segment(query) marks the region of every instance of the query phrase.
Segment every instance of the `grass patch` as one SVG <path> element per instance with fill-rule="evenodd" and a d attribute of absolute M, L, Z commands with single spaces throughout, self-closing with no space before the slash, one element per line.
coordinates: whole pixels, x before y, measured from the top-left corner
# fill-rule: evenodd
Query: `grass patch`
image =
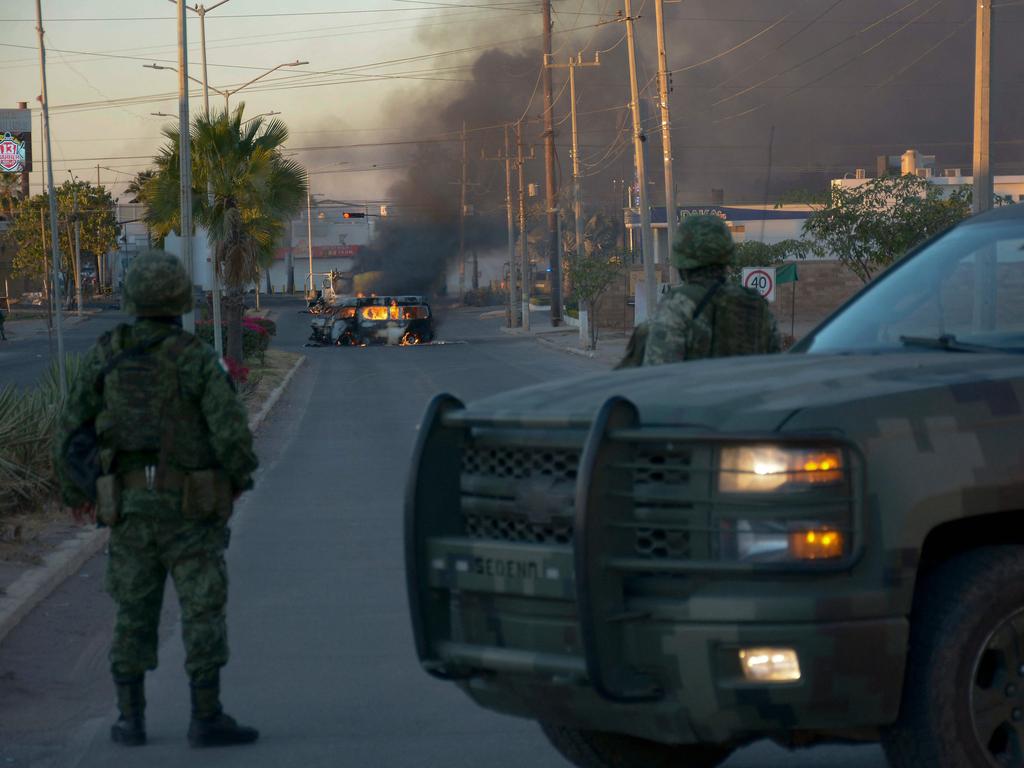
<path fill-rule="evenodd" d="M 270 395 L 283 381 L 288 372 L 302 355 L 298 353 L 271 348 L 264 354 L 262 362 L 252 361 L 248 381 L 240 387 L 240 392 L 251 414 L 257 413 Z"/>

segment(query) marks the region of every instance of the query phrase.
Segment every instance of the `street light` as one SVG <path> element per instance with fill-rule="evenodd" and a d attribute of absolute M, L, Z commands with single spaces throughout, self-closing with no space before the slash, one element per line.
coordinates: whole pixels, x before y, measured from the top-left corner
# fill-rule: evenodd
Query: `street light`
<path fill-rule="evenodd" d="M 258 114 L 242 122 L 241 125 L 245 125 L 247 123 L 260 117 L 279 115 L 281 114 L 281 111 L 271 111 L 267 112 Z"/>
<path fill-rule="evenodd" d="M 225 98 L 225 108 L 229 109 L 229 101 L 230 97 L 281 68 L 301 66 L 311 63 L 309 61 L 297 61 L 281 63 L 233 89 L 220 89 L 208 84 L 190 75 L 186 76 L 191 80 L 204 86 L 204 94 L 206 89 L 212 90 Z M 177 68 L 154 63 L 142 65 L 145 68 L 178 72 Z"/>

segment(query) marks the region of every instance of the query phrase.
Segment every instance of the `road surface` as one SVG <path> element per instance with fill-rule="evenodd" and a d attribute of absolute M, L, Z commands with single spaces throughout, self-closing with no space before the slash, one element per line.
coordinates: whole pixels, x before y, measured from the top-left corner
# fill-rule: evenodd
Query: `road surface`
<path fill-rule="evenodd" d="M 304 348 L 306 317 L 280 304 L 278 346 L 306 352 L 308 359 L 257 438 L 262 463 L 256 491 L 245 496 L 232 523 L 229 617 L 232 659 L 222 678 L 227 711 L 262 729 L 262 739 L 251 747 L 193 752 L 187 746 L 188 692 L 172 595 L 166 604 L 160 667 L 147 680 L 149 746 L 132 750 L 110 744 L 107 733 L 114 714 L 105 656 L 113 607 L 102 591 L 102 556 L 96 558 L 26 619 L 0 647 L 0 766 L 47 768 L 179 768 L 183 766 L 236 766 L 240 768 L 566 768 L 533 723 L 480 710 L 457 690 L 422 673 L 415 658 L 406 607 L 402 550 L 402 493 L 416 426 L 429 398 L 444 390 L 468 400 L 534 382 L 596 370 L 596 363 L 498 332 L 495 320 L 479 321 L 479 312 L 453 312 L 441 326 L 440 338 L 461 343 L 414 348 Z M 882 768 L 885 764 L 878 748 L 823 748 L 793 753 L 763 743 L 738 752 L 726 765 L 731 768 Z"/>

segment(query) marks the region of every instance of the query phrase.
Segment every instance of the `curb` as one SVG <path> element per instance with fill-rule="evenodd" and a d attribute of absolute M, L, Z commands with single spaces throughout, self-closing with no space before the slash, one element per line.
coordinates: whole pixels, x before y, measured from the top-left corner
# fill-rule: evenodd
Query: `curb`
<path fill-rule="evenodd" d="M 59 545 L 55 551 L 45 556 L 43 566 L 26 572 L 8 587 L 0 598 L 0 643 L 32 609 L 59 587 L 64 581 L 78 571 L 85 563 L 105 546 L 109 537 L 109 529 L 89 529 Z"/>
<path fill-rule="evenodd" d="M 570 354 L 591 359 L 595 359 L 595 351 L 586 350 L 570 347 L 563 346 L 541 336 L 533 336 L 537 342 L 554 349 Z"/>
<path fill-rule="evenodd" d="M 261 409 L 258 413 L 249 420 L 249 425 L 250 431 L 255 431 L 269 414 L 271 410 L 280 398 L 295 373 L 305 360 L 305 356 L 302 356 L 295 362 L 278 387 L 273 390 Z"/>
<path fill-rule="evenodd" d="M 109 538 L 109 528 L 94 528 L 83 532 L 63 542 L 52 552 L 46 555 L 41 566 L 27 571 L 0 593 L 0 644 L 28 613 L 53 592 L 105 546 Z M 265 419 L 284 391 L 293 376 L 305 359 L 300 357 L 286 375 L 282 382 L 270 395 L 259 412 L 250 419 L 249 426 L 254 431 Z"/>

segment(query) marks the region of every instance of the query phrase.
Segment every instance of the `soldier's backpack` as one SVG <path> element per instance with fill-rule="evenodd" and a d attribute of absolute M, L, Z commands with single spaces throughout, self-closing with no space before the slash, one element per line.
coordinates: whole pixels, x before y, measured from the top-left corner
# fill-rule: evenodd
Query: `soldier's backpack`
<path fill-rule="evenodd" d="M 642 366 L 644 358 L 649 330 L 649 323 L 645 321 L 636 326 L 627 344 L 624 358 L 613 368 L 616 370 Z M 698 319 L 723 285 L 722 281 L 718 281 L 706 290 L 698 302 L 691 317 L 694 321 Z"/>

